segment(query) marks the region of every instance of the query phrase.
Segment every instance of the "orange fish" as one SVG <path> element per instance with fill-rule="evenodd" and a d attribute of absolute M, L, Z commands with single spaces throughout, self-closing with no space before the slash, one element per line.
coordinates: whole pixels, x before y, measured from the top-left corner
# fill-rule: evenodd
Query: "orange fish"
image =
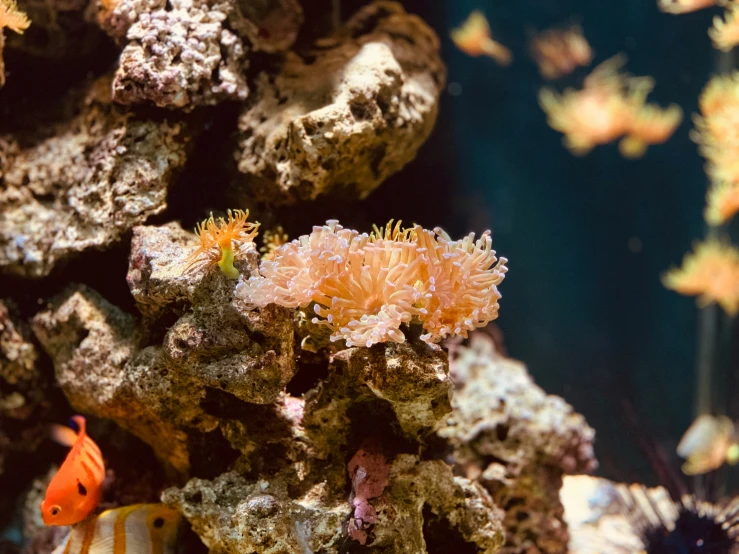
<path fill-rule="evenodd" d="M 77 415 L 72 418 L 78 429 L 77 433 L 69 427 L 57 426 L 52 427 L 52 437 L 61 444 L 72 448 L 49 485 L 41 506 L 44 524 L 62 526 L 75 524 L 86 518 L 97 506 L 100 501 L 105 470 L 100 448 L 86 435 L 86 422 L 84 417 Z"/>

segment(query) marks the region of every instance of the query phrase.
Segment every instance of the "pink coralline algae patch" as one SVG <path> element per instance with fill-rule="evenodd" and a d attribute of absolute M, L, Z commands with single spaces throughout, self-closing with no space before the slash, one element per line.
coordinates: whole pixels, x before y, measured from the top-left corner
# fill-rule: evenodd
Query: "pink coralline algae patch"
<path fill-rule="evenodd" d="M 369 501 L 382 495 L 384 490 L 387 485 L 390 473 L 390 465 L 377 440 L 367 438 L 348 463 L 348 472 L 352 482 L 353 499 L 351 504 L 354 508 L 353 515 L 348 525 L 348 535 L 364 546 L 368 538 L 368 531 L 377 521 L 377 514 L 375 509 Z"/>

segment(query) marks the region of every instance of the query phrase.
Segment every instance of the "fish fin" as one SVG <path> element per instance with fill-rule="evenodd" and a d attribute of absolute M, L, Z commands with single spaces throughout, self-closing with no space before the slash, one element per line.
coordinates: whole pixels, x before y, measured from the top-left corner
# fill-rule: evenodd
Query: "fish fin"
<path fill-rule="evenodd" d="M 55 424 L 51 426 L 50 434 L 53 440 L 64 446 L 71 447 L 77 442 L 78 436 L 76 432 L 70 428 L 60 425 Z"/>

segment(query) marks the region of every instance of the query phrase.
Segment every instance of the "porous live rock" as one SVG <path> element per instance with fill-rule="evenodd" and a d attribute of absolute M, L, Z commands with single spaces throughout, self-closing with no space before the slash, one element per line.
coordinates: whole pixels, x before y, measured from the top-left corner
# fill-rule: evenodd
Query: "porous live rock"
<path fill-rule="evenodd" d="M 448 373 L 447 354 L 438 346 L 415 340 L 407 343 L 386 343 L 367 348 L 362 347 L 346 349 L 333 356 L 329 368 L 328 377 L 306 395 L 304 424 L 316 456 L 322 459 L 348 441 L 350 418 L 364 433 L 370 433 L 382 423 L 395 428 L 409 440 L 418 440 L 433 431 L 449 412 L 452 386 Z"/>
<path fill-rule="evenodd" d="M 194 530 L 213 553 L 225 554 L 249 552 L 264 554 L 290 554 L 316 552 L 336 553 L 342 538 L 342 528 L 349 513 L 349 504 L 327 494 L 326 486 L 319 483 L 297 498 L 292 498 L 287 484 L 281 476 L 249 481 L 234 472 L 223 474 L 213 481 L 193 479 L 182 489 L 168 489 L 163 493 L 162 500 L 182 513 L 190 522 Z"/>
<path fill-rule="evenodd" d="M 249 480 L 235 473 L 225 473 L 213 481 L 193 479 L 182 489 L 169 489 L 163 493 L 163 501 L 182 512 L 211 551 L 220 554 L 250 552 L 265 554 L 290 554 L 307 552 L 344 553 L 352 541 L 347 534 L 347 524 L 351 509 L 342 487 L 331 487 L 330 482 L 319 480 L 305 487 L 290 487 L 292 478 L 281 474 Z M 450 467 L 442 461 L 420 461 L 416 455 L 402 454 L 392 463 L 388 485 L 381 497 L 372 500 L 377 511 L 377 522 L 364 552 L 417 554 L 427 552 L 427 541 L 433 541 L 434 551 L 453 552 L 439 548 L 462 545 L 481 553 L 494 554 L 503 542 L 502 514 L 483 487 L 460 477 L 454 477 Z"/>
<path fill-rule="evenodd" d="M 186 160 L 193 127 L 179 120 L 149 113 L 146 118 L 117 108 L 110 102 L 109 79 L 104 78 L 92 84 L 74 111 L 79 114 L 52 126 L 48 137 L 22 147 L 12 138 L 0 138 L 2 186 L 0 192 L 0 270 L 27 277 L 42 277 L 48 275 L 57 263 L 83 251 L 106 248 L 117 241 L 135 225 L 164 210 L 168 187 Z"/>
<path fill-rule="evenodd" d="M 590 472 L 597 466 L 593 451 L 594 431 L 572 407 L 559 397 L 545 394 L 532 380 L 523 364 L 497 354 L 492 339 L 480 333 L 473 333 L 469 346 L 451 345 L 450 372 L 455 385 L 452 414 L 438 433 L 453 449 L 455 463 L 466 476 L 478 481 L 490 491 L 497 504 L 505 510 L 506 544 L 501 552 L 565 553 L 568 536 L 559 491 L 564 474 Z"/>
<path fill-rule="evenodd" d="M 361 9 L 338 35 L 323 40 L 308 52 L 289 52 L 277 76 L 266 73 L 257 76 L 254 93 L 239 120 L 239 147 L 235 155 L 239 170 L 247 177 L 233 185 L 235 197 L 282 202 L 315 198 L 336 188 L 363 198 L 412 159 L 431 131 L 436 118 L 439 95 L 445 79 L 445 71 L 439 55 L 439 43 L 435 34 L 420 18 L 405 13 L 400 4 L 392 2 L 375 2 Z"/>
<path fill-rule="evenodd" d="M 8 303 L 0 299 L 0 422 L 5 416 L 17 419 L 25 419 L 30 415 L 39 403 L 43 401 L 44 393 L 40 372 L 37 366 L 38 354 L 35 345 L 31 342 L 30 331 L 25 324 L 21 322 L 19 318 L 12 318 Z"/>
<path fill-rule="evenodd" d="M 184 260 L 190 251 L 183 247 L 183 230 L 173 224 L 163 227 L 137 227 L 130 263 L 128 280 L 139 306 L 145 310 L 146 324 L 136 328 L 134 318 L 113 306 L 87 287 L 73 287 L 54 301 L 50 309 L 37 314 L 33 322 L 34 332 L 54 363 L 59 384 L 75 410 L 114 420 L 153 447 L 156 454 L 181 474 L 208 465 L 205 461 L 211 454 L 223 458 L 210 469 L 233 462 L 232 451 L 224 434 L 232 435 L 238 451 L 243 441 L 233 430 L 227 411 L 217 407 L 225 402 L 240 411 L 249 405 L 274 403 L 295 371 L 293 324 L 289 310 L 274 307 L 242 313 L 232 302 L 234 281 L 228 279 L 217 269 L 186 272 L 182 281 Z M 255 271 L 257 255 L 252 245 L 249 254 L 235 263 L 243 271 Z"/>
<path fill-rule="evenodd" d="M 122 51 L 113 84 L 113 99 L 122 104 L 152 103 L 160 107 L 190 109 L 198 105 L 212 105 L 224 100 L 244 100 L 248 93 L 246 74 L 248 46 L 226 23 L 234 9 L 234 3 L 227 0 L 212 3 L 204 0 L 170 0 L 154 9 L 135 14 L 135 21 L 126 31 L 126 45 Z M 115 10 L 124 10 L 149 5 L 136 1 L 132 7 L 125 2 Z"/>

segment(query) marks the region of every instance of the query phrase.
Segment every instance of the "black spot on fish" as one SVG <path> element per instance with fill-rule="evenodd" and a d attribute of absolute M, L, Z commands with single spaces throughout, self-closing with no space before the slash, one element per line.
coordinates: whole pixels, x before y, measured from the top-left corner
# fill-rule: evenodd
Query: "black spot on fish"
<path fill-rule="evenodd" d="M 156 529 L 162 528 L 165 522 L 163 518 L 159 517 L 158 516 L 155 520 L 154 518 L 153 524 L 154 528 L 158 528 Z"/>
<path fill-rule="evenodd" d="M 78 480 L 77 482 L 77 486 L 78 492 L 81 496 L 86 496 L 87 494 L 87 490 L 85 486 Z"/>

